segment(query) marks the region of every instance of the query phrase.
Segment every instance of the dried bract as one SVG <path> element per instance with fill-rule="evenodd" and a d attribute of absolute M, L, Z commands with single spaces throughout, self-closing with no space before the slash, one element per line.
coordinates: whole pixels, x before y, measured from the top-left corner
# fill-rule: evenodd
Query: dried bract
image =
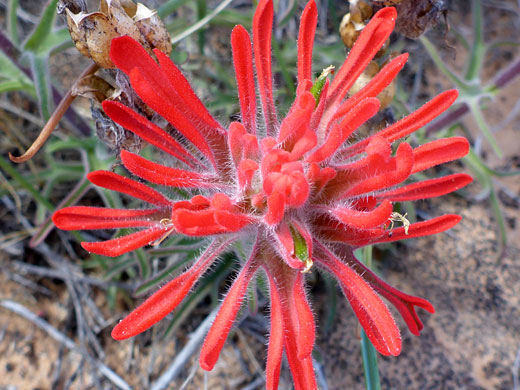
<path fill-rule="evenodd" d="M 141 4 L 136 4 L 129 0 L 100 0 L 99 12 L 87 13 L 84 2 L 80 1 L 62 0 L 58 6 L 58 10 L 66 14 L 68 27 L 72 38 L 78 50 L 84 55 L 90 58 L 100 66 L 104 68 L 113 68 L 114 66 L 110 58 L 110 46 L 112 39 L 121 36 L 127 35 L 135 39 L 146 49 L 148 53 L 153 55 L 152 49 L 156 48 L 167 54 L 171 52 L 171 43 L 169 35 L 163 23 L 156 13 Z"/>

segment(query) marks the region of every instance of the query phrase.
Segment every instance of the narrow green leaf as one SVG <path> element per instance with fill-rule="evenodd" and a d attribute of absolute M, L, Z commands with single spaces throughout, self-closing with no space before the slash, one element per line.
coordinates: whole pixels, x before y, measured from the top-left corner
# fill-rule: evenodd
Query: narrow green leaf
<path fill-rule="evenodd" d="M 19 39 L 18 28 L 17 13 L 19 4 L 19 0 L 9 0 L 8 8 L 8 12 L 7 29 L 10 37 L 15 46 L 18 46 L 20 42 Z"/>
<path fill-rule="evenodd" d="M 501 249 L 503 249 L 507 243 L 507 234 L 506 223 L 504 215 L 501 206 L 500 208 L 500 203 L 495 191 L 493 187 L 489 195 L 489 200 L 495 215 L 499 229 Z"/>
<path fill-rule="evenodd" d="M 73 47 L 74 45 L 71 39 L 69 31 L 67 28 L 62 28 L 51 33 L 42 41 L 38 49 L 38 52 L 43 54 L 53 52 L 61 51 L 67 48 Z"/>
<path fill-rule="evenodd" d="M 30 53 L 29 54 L 30 62 L 36 90 L 41 114 L 46 123 L 49 120 L 51 111 L 50 106 L 51 99 L 50 98 L 50 87 L 48 67 L 48 56 L 40 56 Z"/>
<path fill-rule="evenodd" d="M 294 17 L 297 10 L 298 1 L 294 0 L 289 0 L 288 3 L 289 3 L 286 10 L 285 11 L 280 17 L 279 21 L 276 25 L 280 28 L 284 26 L 286 24 Z"/>
<path fill-rule="evenodd" d="M 206 0 L 197 0 L 197 16 L 199 20 L 204 18 L 206 16 L 207 12 L 207 5 Z M 204 54 L 205 34 L 205 30 L 201 29 L 198 33 L 198 38 L 199 50 L 201 55 L 205 55 Z"/>
<path fill-rule="evenodd" d="M 20 89 L 24 89 L 27 90 L 33 94 L 35 94 L 34 87 L 32 82 L 26 74 L 18 68 L 16 64 L 12 62 L 12 61 L 5 53 L 0 51 L 0 79 L 4 78 L 12 82 L 17 81 L 24 87 Z"/>
<path fill-rule="evenodd" d="M 151 270 L 147 253 L 141 248 L 139 248 L 133 252 L 137 259 L 138 260 L 142 279 L 148 279 L 151 273 Z"/>
<path fill-rule="evenodd" d="M 10 81 L 0 82 L 0 93 L 8 92 L 11 91 L 22 90 L 27 89 L 32 90 L 32 89 L 23 83 L 18 80 L 14 80 Z"/>
<path fill-rule="evenodd" d="M 472 3 L 473 31 L 473 43 L 471 51 L 471 56 L 466 73 L 465 78 L 466 80 L 471 81 L 478 79 L 483 64 L 483 60 L 486 49 L 483 39 L 482 30 L 482 15 L 481 0 L 473 0 Z"/>
<path fill-rule="evenodd" d="M 361 332 L 361 347 L 363 363 L 366 385 L 366 390 L 381 390 L 380 378 L 378 368 L 377 357 L 377 353 L 375 349 L 363 330 Z"/>
<path fill-rule="evenodd" d="M 361 332 L 361 348 L 364 371 L 365 376 L 366 388 L 368 390 L 380 390 L 381 388 L 377 357 L 377 352 L 363 330 Z M 372 246 L 367 246 L 361 249 L 360 249 L 362 261 L 367 267 L 372 268 Z"/>
<path fill-rule="evenodd" d="M 30 51 L 34 53 L 41 53 L 41 48 L 44 42 L 52 32 L 56 16 L 56 12 L 57 4 L 58 0 L 51 0 L 45 9 L 42 15 L 38 24 L 29 37 L 25 43 L 24 48 L 25 50 Z"/>
<path fill-rule="evenodd" d="M 449 78 L 452 82 L 460 91 L 468 94 L 472 92 L 473 88 L 469 85 L 456 74 L 448 68 L 442 59 L 436 47 L 423 35 L 419 39 L 435 64 L 444 75 Z"/>

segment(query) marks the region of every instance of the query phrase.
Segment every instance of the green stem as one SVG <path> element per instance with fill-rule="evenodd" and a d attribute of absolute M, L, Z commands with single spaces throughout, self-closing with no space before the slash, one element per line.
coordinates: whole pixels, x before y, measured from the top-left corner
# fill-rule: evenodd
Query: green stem
<path fill-rule="evenodd" d="M 361 348 L 364 371 L 365 376 L 366 388 L 368 390 L 380 390 L 381 388 L 377 357 L 377 352 L 363 330 L 361 332 Z M 371 268 L 372 264 L 372 246 L 367 246 L 362 249 L 362 261 L 367 267 Z"/>
<path fill-rule="evenodd" d="M 19 36 L 17 26 L 17 12 L 19 4 L 19 0 L 10 0 L 8 6 L 8 18 L 7 22 L 8 26 L 7 27 L 11 40 L 14 44 L 18 46 L 20 42 L 19 41 Z"/>
<path fill-rule="evenodd" d="M 474 26 L 473 37 L 474 41 L 472 46 L 470 62 L 466 74 L 465 79 L 469 81 L 476 80 L 479 76 L 483 61 L 483 59 L 486 49 L 483 41 L 482 34 L 482 19 L 481 0 L 473 0 L 472 5 L 472 13 Z"/>
<path fill-rule="evenodd" d="M 366 385 L 366 390 L 380 390 L 381 388 L 380 380 L 377 361 L 377 353 L 375 349 L 363 330 L 361 332 L 361 347 L 363 363 Z"/>
<path fill-rule="evenodd" d="M 499 158 L 502 158 L 502 152 L 500 148 L 497 143 L 495 138 L 488 126 L 484 118 L 481 110 L 477 101 L 472 101 L 469 105 L 471 111 L 480 130 L 486 139 L 490 144 L 493 150 Z"/>
<path fill-rule="evenodd" d="M 470 91 L 471 87 L 467 83 L 462 80 L 453 72 L 446 66 L 444 62 L 441 58 L 437 49 L 424 35 L 419 38 L 428 53 L 435 64 L 444 75 L 449 78 L 456 87 L 462 92 Z"/>

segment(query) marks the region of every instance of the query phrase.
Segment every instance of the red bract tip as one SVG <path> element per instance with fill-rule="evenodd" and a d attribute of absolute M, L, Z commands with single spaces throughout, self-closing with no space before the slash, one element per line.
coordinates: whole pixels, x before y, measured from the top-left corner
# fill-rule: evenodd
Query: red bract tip
<path fill-rule="evenodd" d="M 114 328 L 112 336 L 121 340 L 141 333 L 173 311 L 213 263 L 237 239 L 243 249 L 255 242 L 226 296 L 201 350 L 200 363 L 203 369 L 213 369 L 258 269 L 266 274 L 269 285 L 271 323 L 266 368 L 266 390 L 277 390 L 283 354 L 287 357 L 296 390 L 317 390 L 312 360 L 315 337 L 315 320 L 305 292 L 305 276 L 315 263 L 336 278 L 366 334 L 382 355 L 398 355 L 402 349 L 400 332 L 382 297 L 396 307 L 412 333 L 418 335 L 423 326 L 416 311 L 417 306 L 433 314 L 433 306 L 427 301 L 392 288 L 355 258 L 354 250 L 362 246 L 436 234 L 455 226 L 461 219 L 456 215 L 446 215 L 414 223 L 394 211 L 394 202 L 419 200 L 444 195 L 459 189 L 471 182 L 471 176 L 459 173 L 417 182 L 411 175 L 467 155 L 470 144 L 462 137 L 440 139 L 415 147 L 406 142 L 396 143 L 443 113 L 457 99 L 457 91 L 447 91 L 395 123 L 365 138 L 355 132 L 381 109 L 377 97 L 394 79 L 408 59 L 407 53 L 394 58 L 361 90 L 349 98 L 348 91 L 391 34 L 397 11 L 389 6 L 378 11 L 361 33 L 348 56 L 332 80 L 312 80 L 312 53 L 318 10 L 313 0 L 304 7 L 298 35 L 297 95 L 284 119 L 277 119 L 271 59 L 271 45 L 274 8 L 272 0 L 261 0 L 253 19 L 253 43 L 244 26 L 234 27 L 231 38 L 241 117 L 224 130 L 197 97 L 183 73 L 166 55 L 156 50 L 154 59 L 130 36 L 112 40 L 111 61 L 128 76 L 135 91 L 148 106 L 175 128 L 161 129 L 155 116 L 150 119 L 115 101 L 104 101 L 103 107 L 108 117 L 166 154 L 170 161 L 152 161 L 124 150 L 119 154 L 124 167 L 139 179 L 132 179 L 107 171 L 94 171 L 87 176 L 93 184 L 124 194 L 150 205 L 132 210 L 77 206 L 56 211 L 52 220 L 64 230 L 136 228 L 135 232 L 106 241 L 81 244 L 88 252 L 115 257 L 148 245 L 157 245 L 174 233 L 209 241 L 207 248 L 189 269 L 159 289 Z M 166 195 L 149 184 L 166 187 Z"/>

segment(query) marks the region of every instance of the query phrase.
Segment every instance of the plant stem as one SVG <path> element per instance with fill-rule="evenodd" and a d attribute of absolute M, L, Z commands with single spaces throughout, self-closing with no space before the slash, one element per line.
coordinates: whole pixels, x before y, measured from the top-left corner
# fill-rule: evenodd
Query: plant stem
<path fill-rule="evenodd" d="M 380 378 L 379 374 L 377 358 L 377 352 L 363 330 L 361 332 L 361 348 L 363 363 L 365 377 L 366 387 L 367 390 L 381 390 Z M 362 249 L 362 261 L 367 267 L 371 268 L 372 264 L 372 246 L 367 246 Z"/>

